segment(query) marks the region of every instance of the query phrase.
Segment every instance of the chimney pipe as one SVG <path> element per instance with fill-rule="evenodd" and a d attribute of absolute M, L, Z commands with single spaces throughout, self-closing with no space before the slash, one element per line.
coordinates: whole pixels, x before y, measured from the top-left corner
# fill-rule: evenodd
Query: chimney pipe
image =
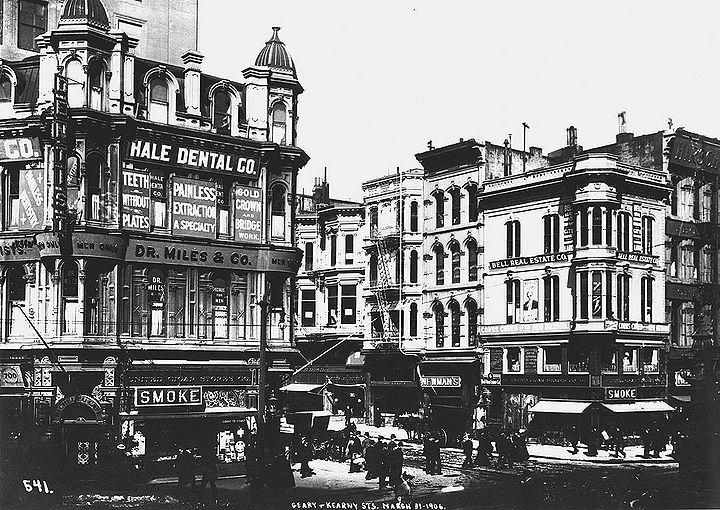
<path fill-rule="evenodd" d="M 626 127 L 626 111 L 623 111 L 618 114 L 618 130 L 619 134 L 626 133 L 627 128 Z"/>

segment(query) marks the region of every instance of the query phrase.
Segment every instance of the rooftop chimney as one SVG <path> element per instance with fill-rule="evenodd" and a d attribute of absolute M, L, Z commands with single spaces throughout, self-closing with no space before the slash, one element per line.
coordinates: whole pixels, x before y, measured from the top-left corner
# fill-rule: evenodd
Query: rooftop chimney
<path fill-rule="evenodd" d="M 626 142 L 633 139 L 633 133 L 627 132 L 627 128 L 626 111 L 623 111 L 618 114 L 618 133 L 616 136 L 616 142 L 620 143 Z"/>
<path fill-rule="evenodd" d="M 573 147 L 577 145 L 577 129 L 573 126 L 571 126 L 567 128 L 567 146 L 569 147 Z"/>

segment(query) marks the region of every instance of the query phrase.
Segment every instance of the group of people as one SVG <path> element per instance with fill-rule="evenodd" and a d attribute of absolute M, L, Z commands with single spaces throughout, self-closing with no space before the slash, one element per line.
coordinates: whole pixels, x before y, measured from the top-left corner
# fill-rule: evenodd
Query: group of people
<path fill-rule="evenodd" d="M 626 458 L 625 448 L 627 444 L 626 435 L 618 425 L 610 425 L 598 434 L 595 428 L 591 429 L 584 441 L 588 444 L 588 451 L 596 453 L 599 448 L 612 452 L 613 457 Z M 640 439 L 643 445 L 643 458 L 660 458 L 660 452 L 664 451 L 670 439 L 666 426 L 661 422 L 655 420 L 640 430 Z M 574 455 L 578 453 L 578 444 L 580 440 L 580 432 L 577 426 L 571 425 L 567 431 L 566 436 Z"/>
<path fill-rule="evenodd" d="M 205 487 L 209 484 L 213 500 L 217 505 L 218 497 L 216 482 L 218 476 L 217 471 L 216 460 L 214 452 L 209 450 L 201 452 L 198 460 L 192 450 L 188 449 L 179 449 L 175 465 L 178 478 L 178 487 L 182 490 L 185 486 L 189 485 L 192 492 L 192 496 L 203 498 Z M 199 486 L 196 480 L 196 475 L 198 470 L 202 476 Z"/>

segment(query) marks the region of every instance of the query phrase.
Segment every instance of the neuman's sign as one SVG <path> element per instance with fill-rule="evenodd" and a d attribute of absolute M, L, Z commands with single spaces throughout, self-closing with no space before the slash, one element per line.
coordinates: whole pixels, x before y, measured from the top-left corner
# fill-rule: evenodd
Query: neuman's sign
<path fill-rule="evenodd" d="M 168 143 L 140 139 L 136 139 L 126 144 L 126 158 L 144 162 L 155 162 L 196 170 L 218 171 L 237 174 L 250 178 L 257 178 L 259 169 L 259 162 L 257 158 L 242 154 L 220 152 Z"/>

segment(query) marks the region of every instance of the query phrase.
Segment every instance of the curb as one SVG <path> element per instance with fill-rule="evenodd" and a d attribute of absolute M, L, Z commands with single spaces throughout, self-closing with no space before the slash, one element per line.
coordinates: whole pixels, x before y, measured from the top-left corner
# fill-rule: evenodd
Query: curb
<path fill-rule="evenodd" d="M 555 457 L 547 455 L 540 455 L 530 453 L 530 459 L 539 459 L 559 461 L 571 463 L 574 462 L 583 462 L 597 464 L 621 465 L 626 464 L 679 464 L 675 459 L 663 459 L 651 458 L 653 459 L 636 458 L 614 459 L 616 458 L 604 459 L 588 457 L 580 458 L 573 458 Z"/>

